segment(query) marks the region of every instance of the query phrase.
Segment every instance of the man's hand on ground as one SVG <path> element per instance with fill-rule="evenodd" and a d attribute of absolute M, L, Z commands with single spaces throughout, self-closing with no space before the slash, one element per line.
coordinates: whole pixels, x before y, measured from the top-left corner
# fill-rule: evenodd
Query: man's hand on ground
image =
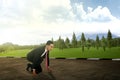
<path fill-rule="evenodd" d="M 33 72 L 33 76 L 34 76 L 38 75 L 36 74 L 36 70 L 34 68 L 32 74 Z"/>
<path fill-rule="evenodd" d="M 47 70 L 48 72 L 52 72 L 52 70 L 49 66 Z"/>

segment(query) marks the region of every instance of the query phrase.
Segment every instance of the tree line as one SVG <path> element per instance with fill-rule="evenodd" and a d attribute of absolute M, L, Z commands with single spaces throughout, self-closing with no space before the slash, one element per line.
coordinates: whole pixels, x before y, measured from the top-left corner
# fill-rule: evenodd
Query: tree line
<path fill-rule="evenodd" d="M 89 39 L 86 39 L 84 33 L 82 33 L 81 37 L 78 41 L 75 34 L 73 31 L 72 40 L 71 40 L 67 37 L 65 40 L 60 37 L 62 36 L 59 36 L 59 39 L 55 41 L 54 41 L 52 37 L 52 41 L 54 42 L 55 47 L 61 49 L 61 50 L 67 48 L 77 48 L 81 47 L 83 52 L 85 47 L 86 47 L 89 51 L 90 47 L 95 47 L 98 51 L 99 47 L 102 47 L 105 52 L 107 46 L 108 48 L 115 47 L 119 47 L 120 45 L 120 38 L 112 38 L 112 34 L 110 30 L 108 30 L 107 37 L 106 39 L 103 35 L 101 39 L 100 39 L 98 35 L 96 35 L 96 40 L 88 38 Z"/>
<path fill-rule="evenodd" d="M 86 48 L 88 49 L 88 50 L 92 47 L 96 48 L 98 51 L 100 47 L 102 47 L 104 51 L 105 51 L 108 46 L 108 48 L 115 47 L 120 47 L 120 38 L 112 38 L 112 34 L 110 30 L 108 30 L 107 37 L 106 39 L 103 35 L 101 39 L 100 39 L 98 35 L 96 35 L 96 40 L 88 38 L 89 39 L 86 39 L 84 33 L 81 34 L 81 37 L 78 41 L 75 34 L 73 31 L 72 40 L 70 40 L 67 36 L 65 40 L 60 37 L 62 36 L 59 36 L 59 39 L 55 41 L 54 41 L 53 37 L 52 40 L 54 43 L 55 48 L 59 48 L 61 50 L 68 48 L 77 48 L 81 47 L 83 52 L 85 47 Z M 3 43 L 5 44 L 0 45 L 0 53 L 6 52 L 12 50 L 28 49 L 32 49 L 37 47 L 40 46 L 44 45 L 46 43 L 43 43 L 39 45 L 23 45 L 23 46 L 15 44 L 8 42 L 7 43 Z"/>

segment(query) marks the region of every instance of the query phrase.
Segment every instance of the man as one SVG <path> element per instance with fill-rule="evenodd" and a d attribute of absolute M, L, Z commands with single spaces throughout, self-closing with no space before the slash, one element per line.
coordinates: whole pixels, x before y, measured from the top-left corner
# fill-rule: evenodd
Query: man
<path fill-rule="evenodd" d="M 27 66 L 26 70 L 29 71 L 29 69 L 31 69 L 33 76 L 34 76 L 40 73 L 41 72 L 42 72 L 41 64 L 44 58 L 46 59 L 46 63 L 45 61 L 46 65 L 46 69 L 49 71 L 50 71 L 49 62 L 49 51 L 51 51 L 52 50 L 54 46 L 52 41 L 47 41 L 46 45 L 44 46 L 39 47 L 33 50 L 27 54 L 27 60 L 31 62 L 33 64 L 28 63 Z"/>

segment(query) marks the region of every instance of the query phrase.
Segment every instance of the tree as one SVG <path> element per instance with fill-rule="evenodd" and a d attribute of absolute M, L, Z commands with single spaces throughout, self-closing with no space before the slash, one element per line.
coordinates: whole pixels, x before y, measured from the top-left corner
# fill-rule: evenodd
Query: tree
<path fill-rule="evenodd" d="M 84 51 L 84 48 L 86 40 L 84 34 L 85 33 L 82 33 L 81 38 L 81 39 L 82 51 Z"/>
<path fill-rule="evenodd" d="M 86 41 L 86 45 L 89 51 L 91 45 L 91 41 L 88 37 L 87 43 Z"/>
<path fill-rule="evenodd" d="M 96 47 L 98 51 L 100 45 L 99 36 L 97 34 L 96 39 Z"/>
<path fill-rule="evenodd" d="M 70 41 L 68 37 L 67 37 L 65 41 L 65 44 L 67 48 L 70 48 Z"/>
<path fill-rule="evenodd" d="M 108 48 L 111 48 L 112 46 L 111 47 L 112 43 L 112 32 L 111 34 L 110 30 L 108 30 L 107 38 L 107 42 Z"/>
<path fill-rule="evenodd" d="M 105 36 L 102 36 L 101 43 L 102 46 L 104 51 L 106 50 L 106 41 L 104 37 Z"/>
<path fill-rule="evenodd" d="M 91 46 L 95 48 L 95 40 L 91 39 Z"/>
<path fill-rule="evenodd" d="M 75 33 L 73 33 L 72 42 L 72 47 L 75 48 L 77 47 L 77 41 Z"/>
<path fill-rule="evenodd" d="M 7 42 L 2 45 L 6 50 L 7 51 L 16 49 L 14 48 L 14 44 L 10 42 Z"/>
<path fill-rule="evenodd" d="M 81 48 L 81 40 L 79 40 L 77 44 L 79 48 L 80 46 Z"/>
<path fill-rule="evenodd" d="M 58 45 L 59 49 L 63 49 L 67 47 L 66 46 L 65 43 L 63 39 L 62 40 L 60 35 L 58 42 Z"/>
<path fill-rule="evenodd" d="M 6 49 L 2 46 L 0 44 L 0 53 L 2 53 L 6 51 Z"/>
<path fill-rule="evenodd" d="M 61 36 L 59 36 L 58 43 L 58 48 L 61 49 L 62 49 L 61 43 L 62 45 Z"/>
<path fill-rule="evenodd" d="M 119 47 L 120 45 L 120 38 L 113 38 L 112 41 L 112 47 Z"/>
<path fill-rule="evenodd" d="M 62 49 L 66 48 L 66 47 L 64 39 L 61 39 L 61 41 Z"/>
<path fill-rule="evenodd" d="M 54 41 L 54 46 L 55 48 L 59 48 L 59 40 L 55 40 L 57 41 Z"/>
<path fill-rule="evenodd" d="M 51 41 L 54 42 L 54 39 L 52 37 Z"/>
<path fill-rule="evenodd" d="M 116 38 L 116 46 L 120 46 L 120 38 Z"/>

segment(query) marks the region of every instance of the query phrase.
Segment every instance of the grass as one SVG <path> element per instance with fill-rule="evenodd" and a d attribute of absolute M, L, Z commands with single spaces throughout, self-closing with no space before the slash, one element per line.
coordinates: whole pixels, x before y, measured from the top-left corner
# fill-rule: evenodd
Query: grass
<path fill-rule="evenodd" d="M 90 50 L 86 49 L 84 50 L 86 51 L 82 52 L 81 48 L 74 48 L 61 50 L 57 49 L 55 49 L 51 52 L 50 56 L 52 57 L 56 56 L 54 57 L 59 57 L 74 58 L 120 58 L 120 47 L 114 47 L 110 49 L 107 48 L 106 51 L 103 51 L 102 47 L 101 49 L 100 47 L 98 51 L 96 48 L 90 48 Z"/>
<path fill-rule="evenodd" d="M 30 50 L 29 49 L 25 49 L 23 50 L 14 50 L 1 53 L 0 52 L 0 57 L 25 57 L 26 55 Z"/>
<path fill-rule="evenodd" d="M 60 50 L 56 48 L 53 49 L 50 53 L 50 57 L 57 57 L 72 58 L 120 58 L 120 47 L 114 47 L 110 49 L 107 48 L 106 51 L 103 51 L 102 47 L 101 49 L 100 47 L 98 51 L 96 48 L 90 48 L 90 50 L 89 50 L 85 48 L 85 50 L 86 51 L 82 52 L 81 48 L 73 48 Z M 32 50 L 26 49 L 24 50 L 17 50 L 9 51 L 4 53 L 0 53 L 0 57 L 7 57 L 5 56 L 10 57 L 26 57 L 26 54 L 30 51 Z"/>

